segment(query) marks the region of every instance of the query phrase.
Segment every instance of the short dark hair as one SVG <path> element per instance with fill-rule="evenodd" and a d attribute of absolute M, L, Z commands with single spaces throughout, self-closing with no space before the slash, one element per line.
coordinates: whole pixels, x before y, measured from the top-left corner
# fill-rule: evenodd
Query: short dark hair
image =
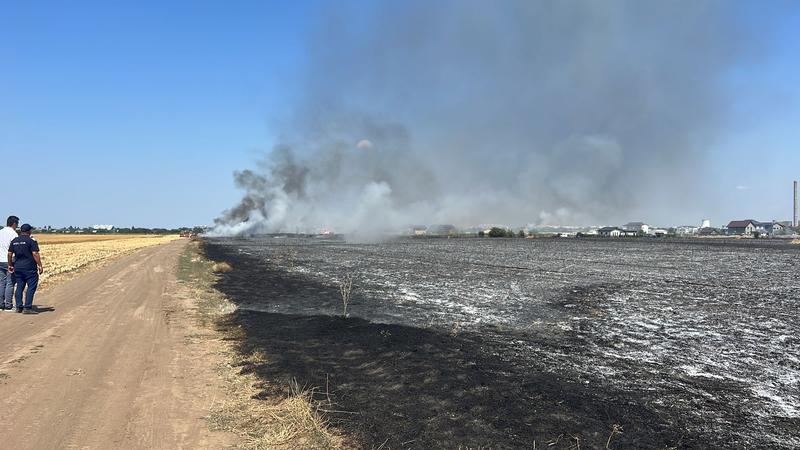
<path fill-rule="evenodd" d="M 17 216 L 12 215 L 7 218 L 6 226 L 11 226 L 18 225 L 20 220 Z"/>

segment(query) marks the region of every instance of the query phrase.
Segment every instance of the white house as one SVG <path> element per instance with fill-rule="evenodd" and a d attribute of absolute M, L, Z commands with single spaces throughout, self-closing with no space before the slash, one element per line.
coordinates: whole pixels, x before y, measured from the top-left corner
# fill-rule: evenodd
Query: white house
<path fill-rule="evenodd" d="M 781 233 L 785 227 L 780 223 L 776 221 L 771 222 L 756 222 L 756 231 L 760 233 L 772 236 Z"/>
<path fill-rule="evenodd" d="M 417 225 L 413 225 L 409 227 L 408 234 L 414 236 L 423 236 L 427 234 L 427 226 Z"/>
<path fill-rule="evenodd" d="M 650 234 L 651 234 L 658 237 L 663 237 L 668 235 L 668 230 L 664 229 L 652 229 L 650 230 Z"/>
<path fill-rule="evenodd" d="M 690 235 L 694 235 L 698 233 L 699 229 L 700 228 L 696 226 L 687 225 L 683 226 L 680 226 L 676 228 L 676 234 L 679 235 L 685 236 Z"/>
<path fill-rule="evenodd" d="M 627 231 L 632 231 L 641 232 L 644 234 L 649 234 L 650 227 L 648 224 L 641 222 L 632 222 L 625 224 L 622 228 Z"/>
<path fill-rule="evenodd" d="M 619 237 L 623 234 L 623 230 L 617 227 L 603 227 L 598 230 L 598 232 L 599 236 L 610 237 Z"/>

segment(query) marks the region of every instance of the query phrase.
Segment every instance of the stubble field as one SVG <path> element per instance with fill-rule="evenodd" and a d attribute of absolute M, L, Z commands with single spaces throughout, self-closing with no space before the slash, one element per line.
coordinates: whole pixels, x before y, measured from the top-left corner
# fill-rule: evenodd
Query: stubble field
<path fill-rule="evenodd" d="M 178 236 L 168 235 L 88 235 L 63 234 L 41 234 L 32 236 L 40 244 L 40 253 L 45 270 L 40 280 L 45 285 L 72 275 L 85 268 L 149 246 L 158 245 L 178 238 Z"/>
<path fill-rule="evenodd" d="M 333 425 L 360 436 L 365 447 L 418 448 L 450 447 L 553 448 L 706 448 L 710 447 L 793 448 L 800 446 L 800 285 L 800 248 L 787 242 L 703 240 L 420 239 L 366 245 L 307 239 L 209 239 L 205 248 L 210 258 L 230 262 L 234 271 L 221 276 L 218 286 L 240 309 L 229 320 L 247 332 L 241 352 L 263 351 L 268 360 L 247 369 L 268 380 L 320 387 Z M 340 283 L 353 278 L 353 296 L 347 320 L 342 318 Z M 265 387 L 264 395 L 278 394 L 278 389 Z"/>

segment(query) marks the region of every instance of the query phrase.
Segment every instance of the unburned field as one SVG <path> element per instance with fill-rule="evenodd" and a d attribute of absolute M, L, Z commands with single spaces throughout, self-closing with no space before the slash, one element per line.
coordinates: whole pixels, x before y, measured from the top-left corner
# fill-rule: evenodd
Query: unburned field
<path fill-rule="evenodd" d="M 178 238 L 177 236 L 151 235 L 70 235 L 42 234 L 33 236 L 40 244 L 40 252 L 45 271 L 42 277 L 42 283 L 46 284 L 52 281 L 75 273 L 79 270 L 90 265 L 100 263 L 145 247 L 161 244 Z"/>
<path fill-rule="evenodd" d="M 132 239 L 136 240 L 147 239 L 159 239 L 165 237 L 164 235 L 128 234 L 107 234 L 71 233 L 43 233 L 32 236 L 41 244 L 54 244 L 77 243 L 108 241 L 118 241 Z"/>
<path fill-rule="evenodd" d="M 800 446 L 800 285 L 800 248 L 787 242 L 706 240 L 444 239 L 401 240 L 374 245 L 309 239 L 251 238 L 207 240 L 205 249 L 210 258 L 231 263 L 233 271 L 221 275 L 217 287 L 240 307 L 228 320 L 246 331 L 241 352 L 263 351 L 267 360 L 247 368 L 267 380 L 317 387 L 332 424 L 359 437 L 365 447 L 418 448 L 464 447 L 535 448 L 706 448 L 710 447 L 793 448 Z M 342 318 L 340 282 L 353 278 L 353 297 L 347 319 Z M 278 389 L 265 385 L 263 396 L 278 395 Z"/>

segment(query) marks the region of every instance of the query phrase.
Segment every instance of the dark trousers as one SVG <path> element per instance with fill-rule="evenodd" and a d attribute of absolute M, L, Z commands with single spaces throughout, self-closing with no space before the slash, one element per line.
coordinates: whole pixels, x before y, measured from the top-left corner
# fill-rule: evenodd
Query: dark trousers
<path fill-rule="evenodd" d="M 14 273 L 17 285 L 15 295 L 17 308 L 22 307 L 28 309 L 32 308 L 34 295 L 38 286 L 39 276 L 37 270 L 22 270 L 16 269 Z M 23 306 L 23 288 L 25 291 L 25 301 Z"/>

